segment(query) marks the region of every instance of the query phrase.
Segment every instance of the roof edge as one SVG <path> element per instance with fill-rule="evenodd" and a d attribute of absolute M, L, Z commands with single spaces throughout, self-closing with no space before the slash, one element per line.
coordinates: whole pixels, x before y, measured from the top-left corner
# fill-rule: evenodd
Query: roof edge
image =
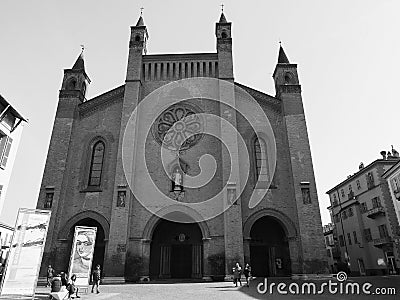
<path fill-rule="evenodd" d="M 397 164 L 400 160 L 398 159 L 385 159 L 387 160 L 381 159 L 376 159 L 376 160 L 372 162 L 368 165 L 358 171 L 337 185 L 326 192 L 328 195 L 332 192 L 336 190 L 340 187 L 352 180 L 366 170 L 372 168 L 375 164 L 382 163 L 392 162 L 395 164 Z"/>

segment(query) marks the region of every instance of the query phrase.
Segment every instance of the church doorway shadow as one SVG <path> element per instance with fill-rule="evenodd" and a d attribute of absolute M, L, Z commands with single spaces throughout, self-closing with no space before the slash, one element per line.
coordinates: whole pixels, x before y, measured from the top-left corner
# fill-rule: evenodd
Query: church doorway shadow
<path fill-rule="evenodd" d="M 150 251 L 150 276 L 151 280 L 158 280 L 172 279 L 171 283 L 175 280 L 183 281 L 181 280 L 194 280 L 202 278 L 202 258 L 203 254 L 202 235 L 200 228 L 197 223 L 180 223 L 169 221 L 162 219 L 156 226 L 153 234 Z"/>

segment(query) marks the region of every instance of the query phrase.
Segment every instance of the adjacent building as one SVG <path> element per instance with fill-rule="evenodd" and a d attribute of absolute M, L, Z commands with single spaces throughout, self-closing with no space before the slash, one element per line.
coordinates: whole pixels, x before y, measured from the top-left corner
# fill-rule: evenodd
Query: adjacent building
<path fill-rule="evenodd" d="M 382 177 L 386 180 L 387 180 L 390 192 L 391 197 L 397 218 L 397 219 L 400 223 L 400 161 L 399 161 L 388 170 L 384 173 Z M 397 156 L 398 154 L 396 150 L 392 149 L 392 155 L 396 155 Z M 400 243 L 400 239 L 396 239 L 394 243 L 399 244 Z"/>
<path fill-rule="evenodd" d="M 399 254 L 399 247 L 395 242 L 399 235 L 399 226 L 388 182 L 382 177 L 384 173 L 394 166 L 399 160 L 398 155 L 387 155 L 385 151 L 381 152 L 382 159 L 378 159 L 366 166 L 361 163 L 357 172 L 338 184 L 327 192 L 330 198 L 331 204 L 329 208 L 334 223 L 337 230 L 338 239 L 341 252 L 341 260 L 347 263 L 349 271 L 355 275 L 398 274 L 400 265 Z"/>
<path fill-rule="evenodd" d="M 208 278 L 218 276 L 230 278 L 232 267 L 236 262 L 252 264 L 253 276 L 284 276 L 293 273 L 319 273 L 327 271 L 326 254 L 312 161 L 296 64 L 290 62 L 281 46 L 273 77 L 276 89 L 275 97 L 236 82 L 233 73 L 231 24 L 222 13 L 215 27 L 216 51 L 211 53 L 147 54 L 146 49 L 148 34 L 142 16 L 131 30 L 126 80 L 123 84 L 92 99 L 86 99 L 86 87 L 91 82 L 86 72 L 83 56 L 79 56 L 72 68 L 65 70 L 58 101 L 58 105 L 37 206 L 38 209 L 50 209 L 52 213 L 41 268 L 41 276 L 45 275 L 47 265 L 51 264 L 57 270 L 67 270 L 70 256 L 74 228 L 79 225 L 97 227 L 93 265 L 101 264 L 107 281 L 144 280 L 163 278 Z M 244 139 L 250 158 L 250 175 L 247 182 L 241 182 L 239 169 L 245 160 L 237 150 L 231 152 L 234 180 L 228 181 L 227 171 L 231 170 L 229 157 L 220 142 L 212 136 L 200 133 L 180 143 L 184 129 L 197 130 L 206 124 L 196 114 L 205 113 L 228 118 Z M 135 137 L 143 134 L 149 111 L 145 111 L 135 120 L 131 143 L 124 144 L 124 134 L 135 107 L 160 86 L 166 89 L 156 98 L 162 101 L 183 93 L 189 99 L 163 108 L 146 136 L 145 166 L 141 157 L 143 149 L 135 146 Z M 260 131 L 259 136 L 233 108 L 247 105 L 243 94 L 249 94 L 255 99 L 270 121 L 275 140 L 268 140 L 266 132 Z M 183 206 L 179 203 L 196 203 L 214 195 L 218 197 L 218 203 L 233 203 L 227 210 L 211 219 L 200 221 L 198 211 L 187 209 L 182 215 L 186 222 L 173 222 L 167 218 Z M 229 96 L 225 100 L 233 104 L 228 108 L 218 97 L 217 101 L 198 95 L 196 84 L 171 89 L 178 79 L 213 78 L 212 85 Z M 187 178 L 199 172 L 199 159 L 207 153 L 215 158 L 216 176 L 203 186 L 194 188 L 185 185 Z M 143 201 L 153 201 L 150 195 L 156 188 L 144 179 L 146 174 L 150 174 L 152 181 L 163 194 L 173 200 L 174 205 L 166 209 L 154 203 L 157 215 L 142 205 Z M 276 146 L 277 155 L 275 173 L 268 173 L 267 162 L 268 152 Z M 249 205 L 252 192 L 270 187 L 259 204 L 253 207 Z M 160 149 L 175 151 L 165 171 L 161 162 Z M 240 148 L 235 134 L 226 134 L 223 141 L 236 149 Z M 140 203 L 132 191 L 139 187 L 148 190 Z M 224 135 L 229 126 L 220 120 L 216 125 Z M 123 165 L 126 161 L 130 167 L 125 174 Z M 219 193 L 227 183 L 229 189 Z M 237 192 L 242 184 L 244 188 L 243 193 Z M 188 41 L 196 36 L 187 36 Z M 263 124 L 260 118 L 256 123 Z"/>
<path fill-rule="evenodd" d="M 337 237 L 337 231 L 334 224 L 333 223 L 329 223 L 329 224 L 323 226 L 323 233 L 325 241 L 325 245 L 327 252 L 328 261 L 329 269 L 330 273 L 336 273 L 342 269 L 341 255 Z"/>
<path fill-rule="evenodd" d="M 17 151 L 23 127 L 21 123 L 26 121 L 8 101 L 0 95 L 0 215 L 4 204 L 5 197 Z"/>

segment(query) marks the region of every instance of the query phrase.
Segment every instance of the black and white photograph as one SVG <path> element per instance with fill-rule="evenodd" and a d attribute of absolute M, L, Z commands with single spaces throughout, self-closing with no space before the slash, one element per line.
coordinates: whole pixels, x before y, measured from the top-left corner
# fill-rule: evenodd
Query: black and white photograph
<path fill-rule="evenodd" d="M 397 133 L 400 107 L 397 93 L 400 65 L 400 2 L 395 0 L 211 1 L 178 0 L 106 1 L 19 1 L 5 0 L 0 3 L 0 270 L 0 299 L 230 299 L 396 299 L 400 293 L 400 138 Z M 48 223 L 33 229 L 22 228 L 17 211 L 32 211 L 47 215 Z M 15 286 L 29 286 L 29 292 L 7 291 L 11 277 Z M 15 262 L 23 251 L 26 267 Z M 31 259 L 24 254 L 28 248 L 37 250 Z M 29 240 L 20 239 L 21 231 Z"/>

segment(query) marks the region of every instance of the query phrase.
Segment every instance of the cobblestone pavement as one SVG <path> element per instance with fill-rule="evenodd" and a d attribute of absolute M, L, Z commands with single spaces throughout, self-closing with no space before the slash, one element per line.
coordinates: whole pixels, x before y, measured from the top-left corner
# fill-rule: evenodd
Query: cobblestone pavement
<path fill-rule="evenodd" d="M 275 282 L 274 290 L 272 294 L 268 292 L 264 294 L 258 292 L 257 287 L 264 279 L 256 279 L 251 282 L 250 287 L 236 287 L 230 282 L 187 283 L 173 283 L 169 282 L 163 283 L 132 284 L 114 285 L 104 285 L 100 287 L 101 294 L 93 294 L 81 295 L 82 300 L 89 299 L 104 300 L 108 299 L 113 300 L 141 299 L 145 300 L 156 299 L 166 300 L 173 299 L 205 300 L 224 299 L 232 300 L 241 299 L 308 299 L 349 299 L 353 300 L 364 299 L 380 299 L 400 300 L 400 276 L 384 276 L 382 277 L 372 277 L 350 278 L 344 283 L 356 283 L 361 286 L 365 283 L 371 283 L 371 295 L 363 294 L 359 295 L 340 293 L 339 292 L 334 295 L 330 294 L 326 288 L 323 294 L 317 295 L 279 295 L 277 291 L 277 284 L 282 282 L 286 284 L 286 291 L 289 285 L 294 283 L 298 284 L 314 282 L 318 290 L 322 283 L 328 283 L 328 279 L 311 281 L 292 281 L 288 279 L 272 281 L 268 280 L 268 284 Z M 39 287 L 36 291 L 36 300 L 48 299 L 48 288 Z M 384 296 L 375 294 L 376 288 L 386 288 L 386 293 L 388 293 L 388 287 L 396 289 L 396 295 L 386 295 Z M 0 299 L 10 299 L 1 297 Z"/>

